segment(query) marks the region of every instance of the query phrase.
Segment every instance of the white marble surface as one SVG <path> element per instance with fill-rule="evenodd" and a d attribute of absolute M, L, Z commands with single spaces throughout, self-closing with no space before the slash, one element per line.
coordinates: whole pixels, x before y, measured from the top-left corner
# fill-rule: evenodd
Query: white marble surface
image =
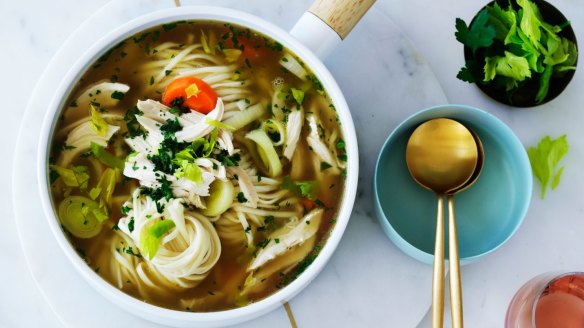
<path fill-rule="evenodd" d="M 475 88 L 457 80 L 455 76 L 463 61 L 461 47 L 454 39 L 454 17 L 461 17 L 467 20 L 481 7 L 482 1 L 377 0 L 376 12 L 367 16 L 371 24 L 358 27 L 354 34 L 365 36 L 381 32 L 385 27 L 382 15 L 390 17 L 421 52 L 407 50 L 404 57 L 394 56 L 401 49 L 395 44 L 404 44 L 398 35 L 379 40 L 386 48 L 365 45 L 364 51 L 375 52 L 382 59 L 368 66 L 351 56 L 341 56 L 356 40 L 349 39 L 327 63 L 345 93 L 354 115 L 360 141 L 362 176 L 360 188 L 363 192 L 339 249 L 322 274 L 290 304 L 300 327 L 334 326 L 341 327 L 378 326 L 413 327 L 429 303 L 430 268 L 412 260 L 401 253 L 382 236 L 370 215 L 370 174 L 376 153 L 386 135 L 404 118 L 426 104 L 442 101 L 435 92 L 429 96 L 427 91 L 436 89 L 433 77 L 415 81 L 413 88 L 397 93 L 393 91 L 407 82 L 409 73 L 417 74 L 416 68 L 424 68 L 422 57 L 430 63 L 450 102 L 473 105 L 493 113 L 511 126 L 525 145 L 531 145 L 547 133 L 555 137 L 566 132 L 572 147 L 566 159 L 565 176 L 558 189 L 548 195 L 545 201 L 535 198 L 522 228 L 508 244 L 479 262 L 463 268 L 466 324 L 470 327 L 500 327 L 510 298 L 523 282 L 541 272 L 557 269 L 584 269 L 584 260 L 581 256 L 584 247 L 581 193 L 584 177 L 578 170 L 584 165 L 584 132 L 580 129 L 584 99 L 584 78 L 580 69 L 572 83 L 560 98 L 535 110 L 511 110 L 486 98 Z M 33 89 L 46 65 L 70 33 L 107 2 L 103 0 L 83 1 L 70 0 L 14 2 L 2 1 L 0 39 L 5 42 L 4 51 L 0 53 L 0 68 L 6 78 L 0 80 L 0 95 L 3 100 L 4 121 L 1 133 L 0 151 L 8 157 L 14 153 L 17 132 Z M 0 240 L 0 282 L 0 327 L 59 327 L 63 325 L 42 297 L 27 268 L 16 231 L 11 199 L 12 192 L 9 174 L 5 174 L 0 185 L 0 198 L 4 209 L 3 236 Z M 258 14 L 288 29 L 310 1 L 306 0 L 268 10 L 268 0 L 258 1 L 231 1 L 232 6 L 245 10 L 253 7 Z M 97 323 L 88 319 L 104 305 L 101 299 L 92 298 L 85 304 L 56 309 L 65 325 L 91 327 Z M 570 17 L 578 37 L 584 35 L 584 4 L 579 0 L 558 0 L 553 3 Z M 283 311 L 279 309 L 247 326 L 286 326 L 288 322 Z M 372 97 L 379 99 L 380 115 L 359 115 L 360 107 Z M 119 11 L 116 19 L 151 6 L 166 6 L 171 0 L 150 0 L 129 12 Z M 41 252 L 44 257 L 63 257 L 40 244 L 28 243 L 27 253 Z M 29 263 L 41 287 L 47 282 L 37 260 Z M 61 278 L 65 284 L 80 282 L 71 266 Z M 410 287 L 396 297 L 383 287 L 392 284 Z M 363 92 L 356 84 L 385 76 L 387 80 L 370 85 Z M 12 172 L 12 160 L 0 163 L 1 172 Z M 347 261 L 355 261 L 350 270 L 339 270 Z M 52 265 L 57 267 L 70 265 L 62 258 Z M 114 308 L 101 318 L 119 316 Z M 331 308 L 329 300 L 342 300 L 341 305 Z M 105 29 L 109 23 L 95 24 L 95 29 Z M 356 73 L 360 64 L 370 70 Z M 145 322 L 135 321 L 132 326 L 145 326 Z M 34 130 L 34 125 L 27 121 L 25 128 Z M 417 304 L 403 309 L 403 305 L 413 301 Z M 109 321 L 110 326 L 119 326 L 119 321 Z M 19 216 L 18 220 L 39 219 Z M 47 276 L 55 268 L 46 268 Z M 345 67 L 355 67 L 354 74 Z M 397 64 L 400 58 L 408 59 Z"/>

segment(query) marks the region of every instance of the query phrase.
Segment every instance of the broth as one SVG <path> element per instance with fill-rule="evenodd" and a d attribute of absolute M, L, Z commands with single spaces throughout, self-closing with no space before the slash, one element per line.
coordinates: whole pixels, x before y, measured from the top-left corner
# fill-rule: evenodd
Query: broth
<path fill-rule="evenodd" d="M 308 267 L 317 256 L 333 226 L 343 194 L 346 158 L 340 125 L 335 109 L 319 81 L 301 61 L 278 43 L 263 35 L 237 25 L 208 21 L 182 21 L 155 27 L 128 38 L 107 52 L 90 66 L 71 93 L 54 132 L 51 157 L 52 200 L 65 232 L 80 255 L 95 272 L 115 287 L 140 300 L 170 309 L 199 312 L 225 310 L 243 306 L 269 296 L 292 281 Z M 131 140 L 146 140 L 159 132 L 141 132 L 146 129 L 139 119 L 149 116 L 138 109 L 148 99 L 159 102 L 169 85 L 183 76 L 193 76 L 204 81 L 214 89 L 224 106 L 224 114 L 221 120 L 204 119 L 213 130 L 198 139 L 211 150 L 190 162 L 178 159 L 179 149 L 194 149 L 190 154 L 202 154 L 194 145 L 196 141 L 178 142 L 177 132 L 170 136 L 165 132 L 178 118 L 156 123 L 164 138 L 158 149 L 143 156 L 145 163 L 163 166 L 162 145 L 169 139 L 175 149 L 167 152 L 172 158 L 167 180 L 157 178 L 150 186 L 145 178 L 131 178 L 149 171 L 132 161 L 140 156 Z M 182 197 L 177 196 L 177 180 L 184 179 L 190 169 L 212 175 L 215 182 L 224 178 L 234 189 L 231 205 L 218 216 L 205 216 L 200 205 L 209 206 L 212 196 L 195 195 L 187 188 Z M 178 220 L 169 219 L 173 199 L 179 199 L 184 211 L 186 228 L 181 238 Z M 148 199 L 152 200 L 160 216 L 154 224 L 148 215 L 139 222 L 137 204 L 146 208 Z M 234 122 L 239 113 L 258 112 L 253 121 L 235 129 L 225 122 Z M 270 138 L 271 146 L 265 146 L 251 138 L 251 131 L 262 131 Z M 167 113 L 177 116 L 189 114 L 183 104 L 174 104 Z M 156 199 L 157 192 L 164 191 L 164 181 L 172 184 L 172 195 Z M 105 120 L 105 130 L 120 127 L 109 139 L 98 131 Z M 74 196 L 81 196 L 90 201 L 81 203 L 80 210 L 72 209 Z M 199 97 L 203 89 L 190 83 L 191 93 L 185 98 Z M 300 117 L 297 141 L 293 141 L 293 119 Z M 261 258 L 269 258 L 269 252 L 276 254 L 255 269 L 249 268 Z M 145 222 L 139 236 L 133 235 L 134 224 Z M 116 159 L 125 159 L 123 170 L 114 170 Z M 191 259 L 201 248 L 203 265 Z M 270 159 L 270 149 L 275 149 L 280 167 Z M 74 138 L 85 124 L 88 136 Z M 191 246 L 210 235 L 203 248 Z M 198 183 L 197 172 L 184 184 Z M 228 154 L 228 139 L 232 138 L 234 153 Z M 114 184 L 113 191 L 107 196 L 107 181 Z M 319 223 L 314 233 L 310 230 L 310 221 Z M 285 155 L 286 148 L 293 146 L 290 160 Z M 93 220 L 98 223 L 94 231 L 87 227 Z M 189 264 L 170 270 L 181 261 Z M 90 144 L 103 139 L 103 147 Z M 217 236 L 221 244 L 215 245 L 212 236 Z M 204 167 L 203 162 L 213 162 L 213 167 Z M 79 224 L 84 232 L 72 231 Z M 129 86 L 125 93 L 118 83 Z M 209 73 L 204 70 L 210 67 L 218 71 Z M 75 222 L 81 216 L 85 222 Z"/>

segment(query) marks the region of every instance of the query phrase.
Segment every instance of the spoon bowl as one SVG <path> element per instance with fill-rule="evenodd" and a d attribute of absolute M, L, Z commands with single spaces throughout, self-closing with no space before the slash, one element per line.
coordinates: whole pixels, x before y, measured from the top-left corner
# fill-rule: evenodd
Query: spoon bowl
<path fill-rule="evenodd" d="M 468 129 L 473 137 L 475 141 L 478 153 L 476 166 L 474 171 L 469 180 L 464 184 L 457 189 L 450 192 L 450 194 L 454 194 L 458 193 L 467 189 L 475 183 L 479 177 L 482 171 L 484 164 L 484 147 L 481 140 L 475 131 L 469 128 Z"/>
<path fill-rule="evenodd" d="M 423 123 L 412 133 L 406 148 L 406 163 L 411 175 L 418 184 L 438 194 L 443 194 L 463 187 L 472 176 L 477 165 L 478 151 L 474 136 L 465 126 L 455 120 L 444 118 L 438 118 Z"/>

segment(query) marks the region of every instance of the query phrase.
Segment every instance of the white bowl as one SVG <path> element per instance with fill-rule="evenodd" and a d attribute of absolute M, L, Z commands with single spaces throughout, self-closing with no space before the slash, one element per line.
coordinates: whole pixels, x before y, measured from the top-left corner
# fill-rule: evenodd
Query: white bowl
<path fill-rule="evenodd" d="M 50 227 L 61 248 L 77 270 L 96 290 L 111 301 L 127 311 L 148 320 L 162 324 L 180 327 L 212 327 L 232 325 L 255 318 L 276 308 L 293 297 L 309 284 L 324 267 L 339 243 L 348 222 L 356 194 L 358 175 L 358 149 L 353 121 L 347 104 L 338 86 L 330 73 L 317 57 L 306 47 L 283 30 L 276 26 L 252 15 L 229 9 L 212 7 L 192 6 L 162 10 L 140 17 L 125 24 L 98 41 L 78 60 L 64 76 L 49 105 L 44 119 L 38 153 L 37 171 L 42 205 Z M 58 120 L 61 109 L 78 80 L 90 66 L 94 62 L 106 51 L 124 39 L 151 27 L 178 20 L 214 20 L 234 23 L 260 32 L 276 40 L 301 58 L 319 78 L 337 110 L 345 139 L 348 158 L 348 166 L 344 193 L 333 230 L 317 258 L 298 278 L 285 287 L 265 299 L 243 307 L 219 312 L 196 313 L 173 310 L 152 305 L 139 300 L 114 287 L 93 271 L 79 256 L 62 231 L 51 200 L 48 164 L 51 137 Z"/>

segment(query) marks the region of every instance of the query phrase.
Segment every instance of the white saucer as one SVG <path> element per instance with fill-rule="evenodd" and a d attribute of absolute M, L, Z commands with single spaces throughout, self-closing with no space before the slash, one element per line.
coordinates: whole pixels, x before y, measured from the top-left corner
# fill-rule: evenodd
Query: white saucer
<path fill-rule="evenodd" d="M 381 10 L 374 7 L 340 47 L 325 62 L 343 90 L 354 117 L 359 141 L 361 174 L 358 196 L 353 214 L 343 239 L 331 261 L 315 281 L 290 303 L 299 327 L 383 326 L 414 327 L 430 306 L 431 267 L 417 262 L 404 255 L 387 240 L 372 215 L 371 180 L 375 159 L 383 141 L 394 127 L 402 120 L 419 109 L 446 102 L 444 94 L 436 78 L 427 64 L 400 31 Z M 24 116 L 16 149 L 13 177 L 13 195 L 16 223 L 30 270 L 42 294 L 56 314 L 67 327 L 157 327 L 117 308 L 97 293 L 79 276 L 60 250 L 49 229 L 39 204 L 40 198 L 34 191 L 38 190 L 35 166 L 41 121 L 47 99 L 51 99 L 53 88 L 70 64 L 94 41 L 129 19 L 159 9 L 174 6 L 174 1 L 114 0 L 98 11 L 76 30 L 55 55 L 37 84 Z M 261 1 L 219 0 L 192 1 L 182 0 L 183 5 L 201 4 L 225 6 L 249 12 L 289 29 L 310 4 L 312 0 L 290 1 L 283 0 Z M 244 326 L 252 327 L 279 327 L 289 324 L 283 307 Z"/>

